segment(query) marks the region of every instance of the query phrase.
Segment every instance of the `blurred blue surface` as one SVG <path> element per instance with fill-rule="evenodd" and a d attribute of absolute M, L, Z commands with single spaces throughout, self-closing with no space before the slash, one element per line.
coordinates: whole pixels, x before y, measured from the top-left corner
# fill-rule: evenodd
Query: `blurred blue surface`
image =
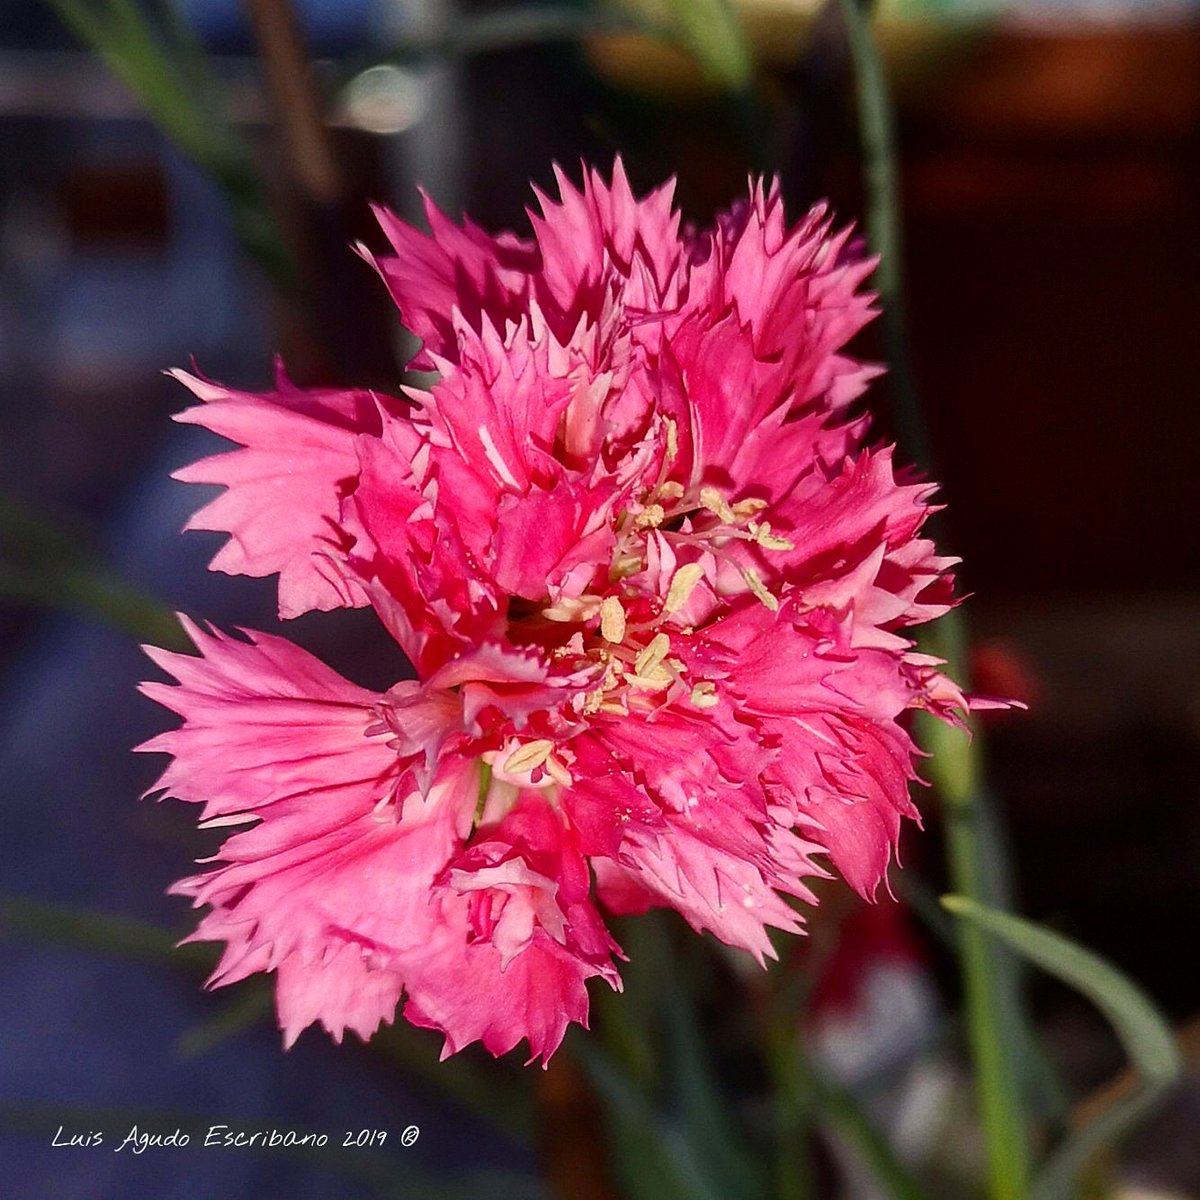
<path fill-rule="evenodd" d="M 93 523 L 99 557 L 133 583 L 175 606 L 220 624 L 276 628 L 271 582 L 233 579 L 206 570 L 219 537 L 179 532 L 205 493 L 169 480 L 172 469 L 225 446 L 203 431 L 170 422 L 188 395 L 159 372 L 194 355 L 208 373 L 251 388 L 266 382 L 271 366 L 270 312 L 261 282 L 239 262 L 220 198 L 146 128 L 119 124 L 107 129 L 30 127 L 7 148 L 41 165 L 41 176 L 0 172 L 0 246 L 19 249 L 0 270 L 0 458 L 3 486 L 51 515 L 84 513 Z M 352 1044 L 337 1048 L 321 1031 L 310 1031 L 285 1055 L 278 1031 L 261 1021 L 196 1058 L 181 1058 L 180 1039 L 237 999 L 236 990 L 208 994 L 185 972 L 37 942 L 5 931 L 0 989 L 0 1105 L 32 1112 L 24 1131 L 0 1127 L 1 1196 L 24 1200 L 235 1200 L 284 1195 L 301 1200 L 378 1194 L 340 1171 L 243 1150 L 188 1148 L 115 1153 L 129 1122 L 92 1123 L 84 1110 L 112 1108 L 184 1113 L 237 1127 L 320 1131 L 337 1147 L 346 1130 L 383 1129 L 401 1163 L 432 1169 L 530 1166 L 527 1153 Z M 7 616 L 1 630 L 5 648 L 0 670 L 0 892 L 146 920 L 182 932 L 195 921 L 185 901 L 164 894 L 202 849 L 184 805 L 137 800 L 164 764 L 130 749 L 174 720 L 135 691 L 138 680 L 157 674 L 130 638 L 87 619 L 45 614 L 23 619 Z M 162 244 L 78 243 L 59 224 L 40 187 L 74 164 L 157 161 L 168 189 L 170 227 Z M 371 686 L 399 667 L 399 653 L 381 656 L 369 615 L 302 620 L 292 634 Z M 330 0 L 304 5 L 311 37 L 321 44 L 360 33 L 373 5 Z M 76 1132 L 103 1127 L 103 1147 L 52 1148 L 59 1108 L 80 1109 Z M 213 36 L 228 36 L 241 5 L 206 2 L 189 6 Z M 409 1124 L 422 1130 L 416 1146 L 403 1150 L 398 1135 Z"/>

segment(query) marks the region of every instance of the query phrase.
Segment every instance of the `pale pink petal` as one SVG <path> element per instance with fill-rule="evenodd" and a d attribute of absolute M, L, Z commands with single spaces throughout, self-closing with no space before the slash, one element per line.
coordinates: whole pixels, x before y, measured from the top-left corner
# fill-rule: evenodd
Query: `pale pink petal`
<path fill-rule="evenodd" d="M 180 372 L 172 373 L 205 403 L 177 414 L 176 420 L 200 425 L 244 447 L 205 459 L 174 473 L 180 481 L 223 485 L 226 491 L 188 520 L 187 528 L 229 532 L 230 538 L 212 560 L 211 569 L 253 576 L 279 575 L 280 617 L 293 617 L 310 610 L 364 605 L 368 599 L 343 566 L 351 541 L 338 521 L 341 500 L 359 472 L 354 438 L 361 432 L 379 433 L 379 399 L 372 393 L 361 391 L 309 392 L 294 388 L 280 372 L 276 392 L 259 394 L 235 391 Z"/>

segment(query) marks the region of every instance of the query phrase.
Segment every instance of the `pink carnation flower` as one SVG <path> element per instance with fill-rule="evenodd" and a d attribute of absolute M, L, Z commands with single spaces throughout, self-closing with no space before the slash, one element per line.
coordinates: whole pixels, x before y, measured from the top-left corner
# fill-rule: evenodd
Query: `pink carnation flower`
<path fill-rule="evenodd" d="M 176 886 L 209 910 L 192 937 L 226 943 L 213 985 L 275 970 L 279 1020 L 289 1045 L 310 1022 L 368 1037 L 404 1000 L 407 1019 L 442 1031 L 447 1055 L 476 1040 L 499 1055 L 523 1040 L 546 1061 L 572 1021 L 587 1024 L 589 978 L 619 988 L 618 950 L 601 915 L 672 906 L 694 927 L 762 959 L 772 954 L 767 927 L 796 932 L 822 858 L 866 897 L 884 880 L 910 800 L 915 750 L 903 717 L 918 708 L 952 721 L 966 701 L 906 633 L 952 604 L 948 560 L 921 533 L 932 488 L 896 470 L 891 449 L 865 446 L 866 421 L 850 409 L 876 371 L 842 352 L 873 311 L 862 285 L 874 266 L 820 206 L 789 227 L 777 188 L 759 183 L 708 231 L 680 230 L 669 184 L 638 200 L 617 161 L 611 183 L 588 171 L 581 191 L 559 175 L 560 200 L 540 196 L 531 241 L 454 224 L 427 202 L 428 235 L 378 210 L 395 254 L 373 258 L 434 381 L 402 395 L 297 389 L 281 375 L 275 392 L 252 395 L 178 373 L 202 403 L 180 414 L 241 446 L 181 471 L 180 478 L 226 486 L 190 525 L 231 535 L 212 565 L 230 573 L 279 576 L 279 614 L 371 604 L 417 669 L 383 695 L 352 685 L 290 642 L 260 633 L 242 640 L 188 626 L 200 656 L 150 652 L 177 683 L 144 686 L 184 722 L 141 747 L 173 756 L 156 788 L 203 806 L 204 824 L 237 826 L 212 867 Z"/>

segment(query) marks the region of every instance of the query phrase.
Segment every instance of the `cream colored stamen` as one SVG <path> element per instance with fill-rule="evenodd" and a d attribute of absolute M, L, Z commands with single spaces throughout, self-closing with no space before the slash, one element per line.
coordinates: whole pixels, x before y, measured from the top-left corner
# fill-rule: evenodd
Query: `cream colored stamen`
<path fill-rule="evenodd" d="M 701 681 L 693 687 L 690 696 L 691 703 L 697 708 L 706 709 L 716 706 L 719 702 L 715 684 L 709 681 Z"/>
<path fill-rule="evenodd" d="M 653 673 L 663 661 L 670 650 L 670 641 L 668 635 L 659 632 L 639 654 L 635 662 L 635 675 L 645 678 L 653 678 Z"/>
<path fill-rule="evenodd" d="M 664 612 L 674 613 L 685 605 L 703 575 L 703 569 L 699 563 L 691 563 L 679 568 L 673 575 L 664 603 Z"/>
<path fill-rule="evenodd" d="M 624 640 L 626 631 L 626 618 L 624 610 L 619 599 L 613 595 L 605 598 L 600 607 L 601 631 L 602 636 L 608 643 L 619 644 Z"/>
<path fill-rule="evenodd" d="M 666 427 L 666 459 L 669 464 L 674 462 L 678 455 L 678 432 L 676 422 L 672 419 L 668 419 Z"/>
<path fill-rule="evenodd" d="M 546 739 L 540 739 L 523 744 L 509 756 L 504 765 L 504 771 L 513 774 L 521 774 L 535 769 L 545 763 L 553 749 L 553 742 Z"/>
<path fill-rule="evenodd" d="M 747 527 L 755 542 L 765 549 L 772 550 L 789 550 L 794 549 L 794 543 L 771 533 L 771 527 L 769 522 L 757 523 L 751 520 Z"/>
<path fill-rule="evenodd" d="M 601 609 L 603 603 L 600 596 L 588 594 L 560 599 L 557 603 L 542 610 L 542 615 L 549 620 L 562 623 L 568 623 L 590 619 Z"/>
<path fill-rule="evenodd" d="M 732 506 L 735 514 L 742 518 L 753 516 L 762 511 L 768 506 L 766 500 L 750 497 L 738 501 Z"/>
<path fill-rule="evenodd" d="M 555 757 L 551 755 L 545 760 L 545 769 L 548 775 L 556 781 L 561 787 L 570 787 L 574 783 L 573 778 L 565 766 Z"/>
<path fill-rule="evenodd" d="M 699 497 L 701 505 L 716 515 L 726 524 L 735 524 L 736 516 L 725 497 L 716 489 L 710 486 L 705 486 L 700 489 Z"/>
<path fill-rule="evenodd" d="M 779 606 L 778 601 L 774 595 L 768 591 L 757 571 L 752 568 L 746 568 L 742 573 L 749 588 L 759 601 L 772 612 L 778 611 Z"/>
<path fill-rule="evenodd" d="M 625 679 L 629 686 L 639 691 L 662 691 L 668 688 L 674 681 L 671 674 L 660 666 L 655 668 L 646 675 L 636 674 L 628 674 Z"/>

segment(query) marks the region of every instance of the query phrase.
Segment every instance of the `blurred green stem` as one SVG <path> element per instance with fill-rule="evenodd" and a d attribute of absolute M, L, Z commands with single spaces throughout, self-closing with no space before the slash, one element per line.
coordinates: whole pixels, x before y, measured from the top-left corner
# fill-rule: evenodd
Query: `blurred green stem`
<path fill-rule="evenodd" d="M 853 1093 L 835 1081 L 811 1061 L 799 1036 L 796 1014 L 807 1006 L 802 994 L 804 976 L 793 967 L 791 974 L 780 971 L 774 973 L 781 981 L 774 984 L 765 1034 L 768 1070 L 771 1077 L 776 1130 L 774 1183 L 777 1200 L 812 1200 L 816 1193 L 808 1142 L 814 1124 L 843 1144 L 871 1174 L 890 1200 L 926 1200 L 920 1186 Z"/>
<path fill-rule="evenodd" d="M 881 257 L 872 280 L 882 304 L 881 320 L 890 396 L 900 440 L 913 460 L 928 471 L 933 469 L 933 452 L 917 394 L 908 353 L 906 308 L 903 281 L 903 244 L 898 157 L 894 115 L 882 62 L 870 28 L 869 0 L 837 0 L 849 41 L 855 79 L 859 136 L 863 155 L 866 198 L 866 224 L 872 251 Z"/>
<path fill-rule="evenodd" d="M 776 1200 L 815 1200 L 810 1159 L 811 1116 L 804 1102 L 804 1085 L 798 1067 L 795 1045 L 796 1035 L 794 1021 L 776 1021 L 768 1032 L 767 1063 L 770 1072 L 773 1092 L 774 1138 L 774 1183 Z"/>
<path fill-rule="evenodd" d="M 965 925 L 958 930 L 958 957 L 963 986 L 968 1035 L 976 1074 L 976 1090 L 987 1146 L 990 1200 L 1023 1200 L 1028 1195 L 1029 1169 L 1026 1121 L 1022 1101 L 1016 1046 L 1010 1040 L 1013 1022 L 1005 992 L 1011 981 L 1011 972 L 1001 964 L 1002 951 L 978 928 Z M 986 904 L 995 904 L 995 889 L 988 876 L 995 871 L 994 843 L 985 830 L 990 817 L 979 781 L 978 755 L 966 731 L 932 720 L 923 722 L 923 744 L 933 754 L 926 769 L 942 803 L 949 879 L 955 892 Z M 956 673 L 955 658 L 940 651 L 943 639 L 926 639 L 925 646 L 949 661 L 951 671 Z M 952 641 L 961 628 L 941 631 L 946 641 Z"/>
<path fill-rule="evenodd" d="M 869 237 L 880 262 L 874 279 L 883 307 L 885 348 L 891 372 L 891 390 L 898 433 L 908 455 L 928 471 L 932 466 L 932 451 L 913 379 L 907 348 L 898 163 L 893 113 L 882 65 L 870 28 L 868 8 L 858 0 L 838 0 L 854 64 L 860 137 L 865 164 Z M 992 1200 L 1023 1200 L 1028 1194 L 1029 1171 L 1027 1133 L 1016 1053 L 1005 1042 L 1013 1023 L 1013 976 L 981 930 L 966 926 L 959 931 L 958 947 L 970 1044 L 976 1072 L 976 1087 L 987 1146 L 989 1195 Z M 994 836 L 997 826 L 982 785 L 981 750 L 965 731 L 931 719 L 922 723 L 924 745 L 933 753 L 928 769 L 945 813 L 947 857 L 951 885 L 955 892 L 996 908 L 1007 903 L 1007 869 L 1002 838 Z M 959 612 L 951 611 L 922 640 L 923 649 L 946 661 L 949 674 L 967 688 L 966 630 Z"/>

